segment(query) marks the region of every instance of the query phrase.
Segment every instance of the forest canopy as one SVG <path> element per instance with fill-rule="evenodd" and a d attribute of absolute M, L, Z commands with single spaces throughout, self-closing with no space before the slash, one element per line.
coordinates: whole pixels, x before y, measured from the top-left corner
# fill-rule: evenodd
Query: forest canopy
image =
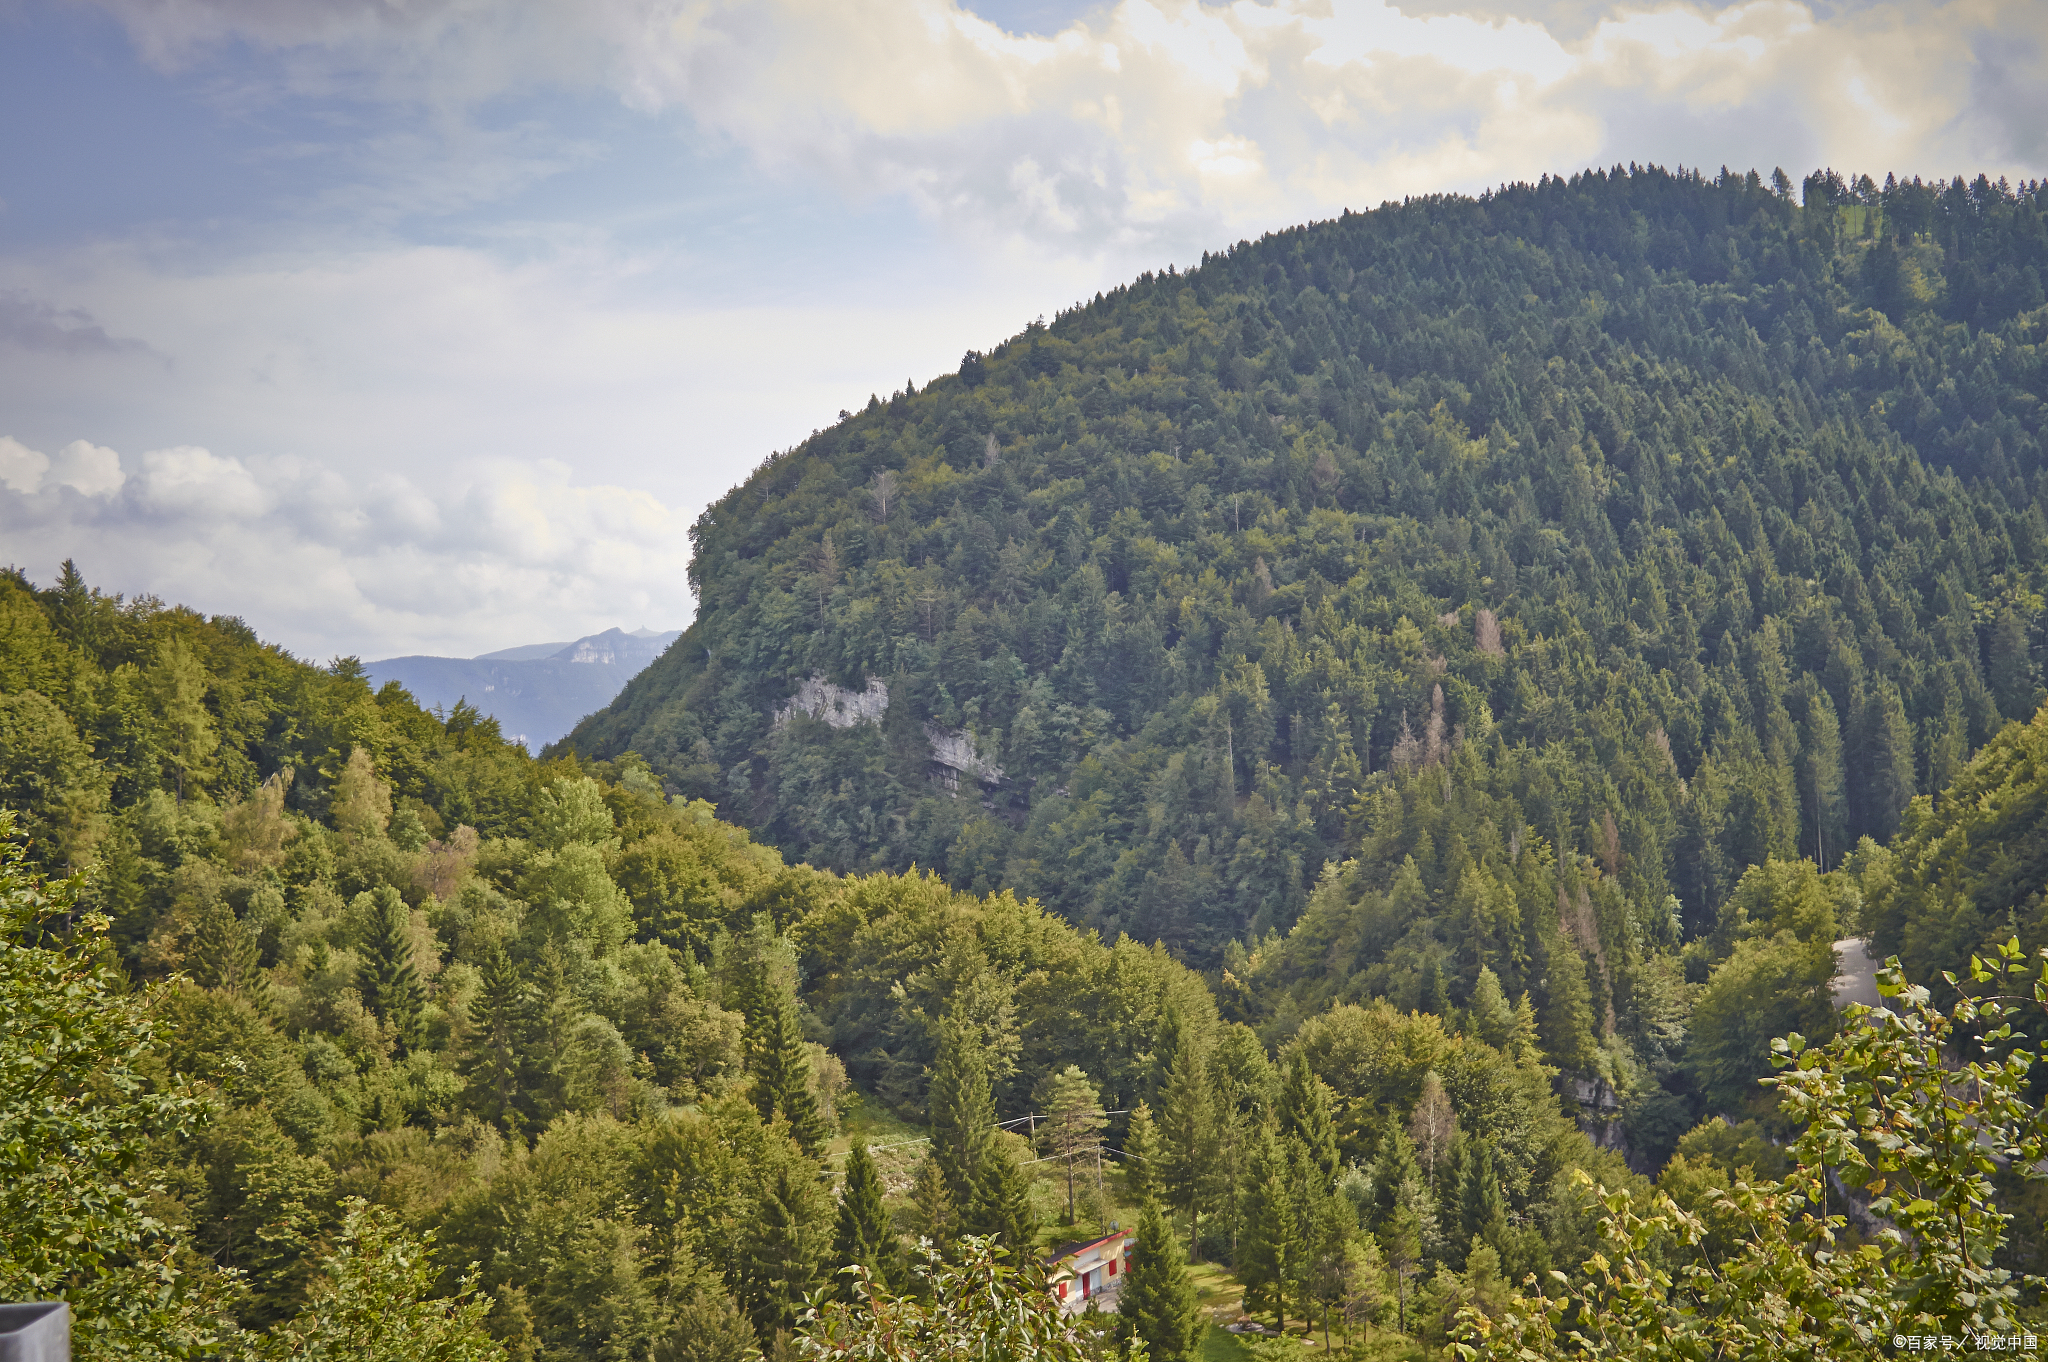
<path fill-rule="evenodd" d="M 1021 1357 L 1259 1358 L 1278 1343 L 1205 1332 L 1233 1317 L 1370 1357 L 1614 1351 L 1867 1347 L 1886 1330 L 2007 1329 L 2039 1318 L 2045 1196 L 2035 952 L 2048 943 L 2043 424 L 2048 192 L 2038 185 L 1619 169 L 1345 214 L 1140 278 L 775 455 L 694 527 L 698 621 L 615 705 L 536 758 L 467 704 L 431 712 L 348 657 L 311 665 L 231 619 L 94 590 L 70 564 L 50 586 L 0 573 L 0 985 L 0 1196 L 17 1233 L 0 1245 L 0 1293 L 71 1300 L 84 1355 L 684 1361 L 967 1354 L 984 1338 Z M 1122 1311 L 1062 1315 L 1039 1274 L 1067 1252 L 1129 1234 Z M 1833 988 L 1870 945 L 1888 1013 L 1843 1015 Z M 1774 1341 L 1742 1334 L 1758 1309 L 1791 1311 Z"/>

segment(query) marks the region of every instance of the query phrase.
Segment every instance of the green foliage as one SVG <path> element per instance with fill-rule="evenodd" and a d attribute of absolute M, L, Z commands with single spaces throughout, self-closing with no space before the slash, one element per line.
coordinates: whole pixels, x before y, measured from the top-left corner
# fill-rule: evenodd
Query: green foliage
<path fill-rule="evenodd" d="M 1522 872 L 1518 849 L 1541 837 L 1573 898 L 1581 857 L 1599 862 L 1621 902 L 1591 900 L 1605 980 L 1555 1022 L 1553 1062 L 1592 1075 L 1610 993 L 1625 1001 L 1630 927 L 1661 932 L 1671 894 L 1696 935 L 1747 865 L 1805 854 L 1831 865 L 1863 834 L 1882 837 L 2003 721 L 2030 711 L 2040 670 L 2044 551 L 2031 482 L 2041 460 L 2043 192 L 1976 180 L 1797 206 L 1757 178 L 1645 167 L 1507 186 L 1476 199 L 1436 195 L 1270 235 L 1112 291 L 769 459 L 694 528 L 701 613 L 689 637 L 571 739 L 585 753 L 641 752 L 669 780 L 801 859 L 845 870 L 931 866 L 960 888 L 1014 887 L 1077 923 L 1167 944 L 1205 969 L 1293 924 L 1363 830 L 1362 887 L 1383 892 L 1415 841 L 1417 782 L 1489 798 L 1414 858 L 1421 892 L 1363 953 L 1389 967 L 1362 987 L 1417 1007 L 1424 982 L 1462 1009 L 1482 965 L 1545 1010 L 1546 923 L 1557 889 Z M 890 695 L 879 723 L 776 717 L 809 679 Z M 1377 795 L 1391 785 L 1409 807 L 1393 829 Z"/>
<path fill-rule="evenodd" d="M 409 914 L 397 891 L 387 885 L 359 897 L 357 908 L 367 920 L 368 930 L 362 946 L 363 961 L 358 974 L 358 988 L 365 1005 L 390 1026 L 402 1045 L 415 1044 L 424 996 L 413 965 Z"/>
<path fill-rule="evenodd" d="M 1093 1362 L 1097 1355 L 1081 1330 L 1064 1322 L 1035 1268 L 1005 1266 L 1001 1249 L 990 1240 L 969 1237 L 947 1258 L 927 1249 L 913 1267 L 917 1283 L 911 1294 L 892 1295 L 864 1269 L 855 1269 L 853 1301 L 829 1300 L 822 1291 L 808 1305 L 803 1332 L 796 1339 L 797 1356 L 813 1362 Z M 1132 1362 L 1144 1362 L 1142 1350 L 1131 1353 Z"/>
<path fill-rule="evenodd" d="M 954 1204 L 964 1210 L 975 1201 L 991 1161 L 996 1157 L 995 1115 L 989 1087 L 986 1057 L 979 1038 L 969 1026 L 950 1020 L 942 1024 L 938 1055 L 932 1078 L 929 1111 L 932 1133 L 932 1156 Z"/>
<path fill-rule="evenodd" d="M 1077 1173 L 1084 1163 L 1099 1163 L 1102 1154 L 1101 1133 L 1108 1123 L 1096 1089 L 1080 1066 L 1071 1064 L 1052 1076 L 1044 1105 L 1047 1117 L 1045 1136 L 1052 1157 L 1059 1161 L 1065 1176 L 1067 1197 L 1067 1220 L 1070 1224 L 1076 1216 L 1075 1184 Z"/>
<path fill-rule="evenodd" d="M 1972 954 L 1984 955 L 2014 935 L 2029 952 L 2048 945 L 2048 760 L 2048 708 L 2023 723 L 2007 726 L 1972 760 L 1940 798 L 1915 803 L 1900 837 L 1890 848 L 1861 849 L 1847 871 L 1860 886 L 1874 953 L 1897 954 L 1908 978 L 1930 986 L 1947 972 L 1963 973 Z M 2048 1027 L 2032 1016 L 2016 1020 L 2037 1043 L 2048 1041 Z"/>
<path fill-rule="evenodd" d="M 1791 931 L 1782 931 L 1770 937 L 1755 937 L 1738 943 L 1732 956 L 1715 969 L 1692 1018 L 1693 1037 L 1690 1063 L 1715 1110 L 1742 1111 L 1761 1095 L 1756 1083 L 1768 1073 L 1772 1040 L 1798 1031 L 1824 1039 L 1835 1027 L 1829 984 L 1836 972 L 1836 959 L 1829 939 L 1801 942 Z"/>
<path fill-rule="evenodd" d="M 2048 956 L 2033 970 L 2016 940 L 1986 958 L 1971 959 L 1968 979 L 1984 998 L 1964 994 L 1945 1010 L 1933 1006 L 1928 988 L 1907 983 L 1894 957 L 1878 975 L 1888 1006 L 1850 1008 L 1845 1027 L 1824 1047 L 1811 1047 L 1797 1034 L 1776 1042 L 1777 1084 L 1801 1132 L 1788 1148 L 1792 1170 L 1778 1181 L 1744 1176 L 1709 1193 L 1704 1219 L 1660 1192 L 1642 1212 L 1630 1193 L 1600 1191 L 1602 1251 L 1591 1260 L 1591 1281 L 1547 1297 L 1518 1297 L 1495 1318 L 1470 1310 L 1460 1317 L 1461 1357 L 1800 1357 L 1848 1355 L 1886 1348 L 1893 1335 L 1935 1333 L 1961 1337 L 2015 1332 L 2022 1295 L 2042 1286 L 2001 1261 L 2012 1218 L 1997 1205 L 1992 1155 L 2039 1181 L 2048 1151 L 2048 1120 L 2025 1096 L 2026 1078 L 2040 1054 L 2012 1024 L 2017 1016 L 2048 1011 Z M 1883 1228 L 1868 1242 L 1848 1239 L 1846 1217 L 1833 1213 L 1825 1180 L 1831 1172 L 1866 1192 Z M 1717 1232 L 1733 1243 L 1731 1252 L 1701 1252 Z"/>
<path fill-rule="evenodd" d="M 895 1239 L 875 1163 L 865 1143 L 856 1140 L 848 1155 L 840 1197 L 832 1258 L 842 1266 L 861 1265 L 875 1281 L 890 1282 L 895 1265 Z"/>
<path fill-rule="evenodd" d="M 1979 968 L 1945 1021 L 1905 993 L 1901 1021 L 1835 1028 L 1832 942 L 1867 931 L 1926 987 L 2008 939 L 2043 946 L 2045 726 L 2038 702 L 2048 545 L 2038 494 L 2047 313 L 2042 186 L 1809 181 L 1804 207 L 1757 179 L 1635 169 L 1401 204 L 1266 238 L 1112 292 L 773 458 L 695 527 L 699 624 L 575 741 L 537 762 L 467 706 L 430 714 L 347 658 L 311 668 L 226 619 L 0 574 L 0 807 L 32 841 L 10 861 L 4 1099 L 9 1288 L 72 1298 L 87 1356 L 311 1348 L 344 1318 L 541 1362 L 636 1358 L 723 1362 L 808 1350 L 1106 1356 L 1099 1328 L 1059 1324 L 1031 1265 L 1036 1215 L 1100 1148 L 1122 1166 L 1081 1219 L 1143 1216 L 1159 1276 L 1135 1304 L 1163 1357 L 1193 1346 L 1168 1212 L 1186 1217 L 1188 1254 L 1229 1262 L 1255 1310 L 1388 1351 L 1439 1347 L 1463 1318 L 1543 1353 L 1569 1327 L 1611 1349 L 1765 1351 L 1764 1330 L 1848 1352 L 1845 1300 L 1892 1300 L 1900 1323 L 2033 1309 L 2044 1187 L 2018 1057 L 2048 1037 L 2048 1013 L 1987 1013 L 2010 977 Z M 838 1118 L 870 1105 L 930 1133 L 917 1173 L 852 1152 L 839 1205 L 825 1175 Z M 1908 1235 L 1837 1231 L 1823 1161 Z M 868 1290 L 922 1231 L 947 1253 L 904 1298 Z M 1504 1296 L 1530 1273 L 1573 1306 L 1568 1320 Z M 1054 1157 L 1037 1160 L 998 1118 L 1047 1121 Z M 1774 1087 L 1760 1082 L 1785 1031 L 1799 1059 Z M 2012 1129 L 1994 1172 L 1973 1133 Z"/>
<path fill-rule="evenodd" d="M 1195 1353 L 1204 1325 L 1184 1253 L 1175 1234 L 1157 1208 L 1148 1207 L 1142 1212 L 1118 1306 L 1119 1328 L 1124 1338 L 1142 1341 L 1147 1355 L 1165 1362 L 1187 1362 Z"/>
<path fill-rule="evenodd" d="M 212 1349 L 225 1327 L 233 1280 L 185 1262 L 174 1230 L 151 1212 L 150 1144 L 187 1135 L 205 1112 L 200 1097 L 177 1086 L 153 1089 L 142 1073 L 156 1037 L 155 995 L 131 993 L 109 957 L 104 916 L 79 910 L 77 878 L 46 885 L 28 866 L 9 810 L 0 810 L 0 1222 L 0 1298 L 18 1301 L 64 1299 L 74 1312 L 76 1352 L 82 1359 L 198 1356 Z"/>
<path fill-rule="evenodd" d="M 336 1250 L 322 1261 L 322 1275 L 313 1285 L 307 1310 L 269 1335 L 260 1351 L 263 1358 L 310 1362 L 345 1359 L 351 1362 L 491 1362 L 506 1355 L 483 1328 L 492 1300 L 476 1292 L 474 1275 L 464 1279 L 455 1296 L 436 1300 L 429 1295 L 438 1273 L 430 1257 L 432 1233 L 414 1236 L 405 1231 L 391 1211 L 352 1197 L 346 1204 Z"/>

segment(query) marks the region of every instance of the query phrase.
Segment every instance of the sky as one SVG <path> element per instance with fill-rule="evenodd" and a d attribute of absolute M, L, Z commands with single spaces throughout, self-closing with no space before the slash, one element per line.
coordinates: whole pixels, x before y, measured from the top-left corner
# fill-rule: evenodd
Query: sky
<path fill-rule="evenodd" d="M 1762 170 L 2036 177 L 2048 170 L 2048 7 L 2037 0 L 1756 0 L 1730 7 L 1677 0 L 1106 0 L 0 0 L 0 558 L 46 584 L 69 557 L 96 587 L 234 615 L 304 658 L 474 653 L 603 630 L 688 623 L 688 525 L 765 458 L 867 401 L 956 368 L 960 358 L 1117 282 L 1271 230 L 1389 201 L 1628 162 Z"/>

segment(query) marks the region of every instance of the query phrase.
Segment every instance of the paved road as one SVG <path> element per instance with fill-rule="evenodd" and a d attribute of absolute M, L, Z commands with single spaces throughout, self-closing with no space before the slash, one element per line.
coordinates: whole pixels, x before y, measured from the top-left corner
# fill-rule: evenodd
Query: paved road
<path fill-rule="evenodd" d="M 1882 1003 L 1873 975 L 1883 961 L 1869 955 L 1866 942 L 1861 939 L 1851 938 L 1834 942 L 1834 948 L 1841 963 L 1841 971 L 1833 982 L 1832 988 L 1835 1005 L 1841 1009 L 1855 1002 L 1875 1007 Z"/>

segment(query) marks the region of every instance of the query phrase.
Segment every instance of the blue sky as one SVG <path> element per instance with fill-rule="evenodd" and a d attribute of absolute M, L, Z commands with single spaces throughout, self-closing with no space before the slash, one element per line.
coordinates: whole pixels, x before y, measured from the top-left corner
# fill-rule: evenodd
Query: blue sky
<path fill-rule="evenodd" d="M 1997 0 L 1936 4 L 1543 0 L 1011 3 L 940 0 L 412 0 L 0 0 L 0 466 L 4 555 L 44 581 L 71 555 L 95 582 L 234 614 L 306 655 L 473 652 L 609 627 L 686 623 L 686 526 L 763 457 L 879 392 L 926 380 L 1033 319 L 1124 278 L 1248 235 L 1413 193 L 1462 190 L 1618 161 L 2031 177 L 2048 162 L 2048 6 Z"/>

